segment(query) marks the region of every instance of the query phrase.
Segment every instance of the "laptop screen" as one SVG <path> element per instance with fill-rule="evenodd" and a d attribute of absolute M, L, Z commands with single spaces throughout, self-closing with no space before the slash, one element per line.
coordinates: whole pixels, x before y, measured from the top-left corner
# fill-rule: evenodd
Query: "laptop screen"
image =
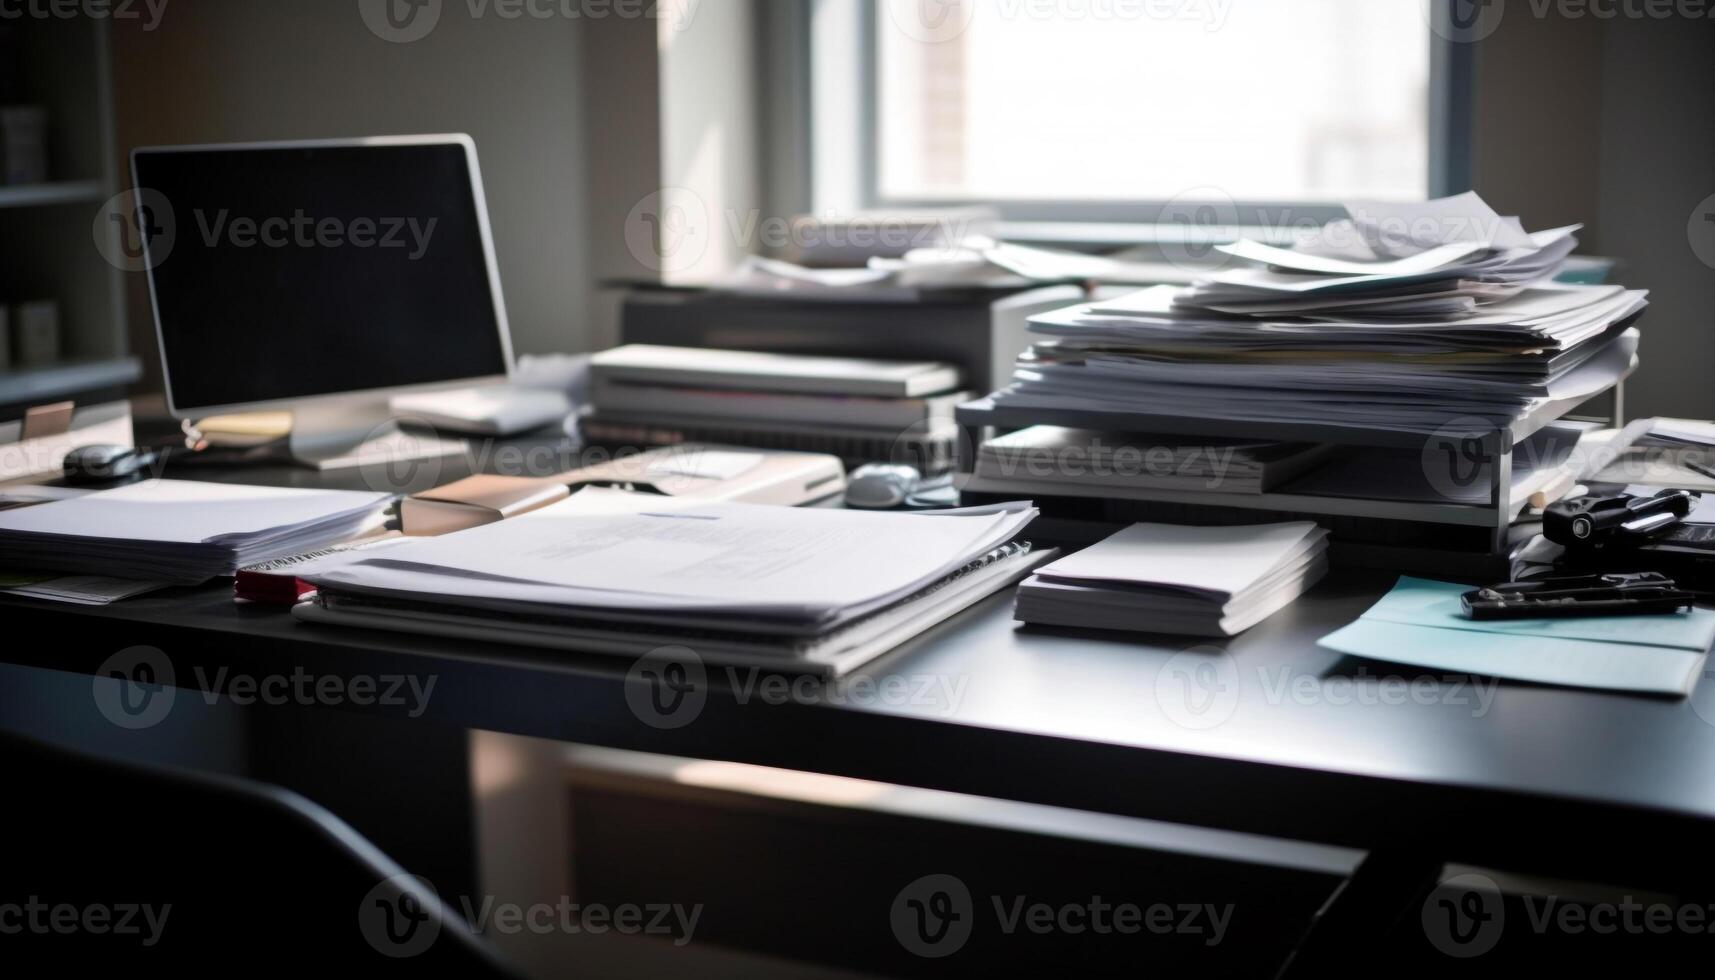
<path fill-rule="evenodd" d="M 146 257 L 169 390 L 178 411 L 505 375 L 508 368 L 496 284 L 492 285 L 466 146 L 448 142 L 416 145 L 282 145 L 260 148 L 167 148 L 140 150 L 133 155 L 141 225 L 150 244 Z"/>

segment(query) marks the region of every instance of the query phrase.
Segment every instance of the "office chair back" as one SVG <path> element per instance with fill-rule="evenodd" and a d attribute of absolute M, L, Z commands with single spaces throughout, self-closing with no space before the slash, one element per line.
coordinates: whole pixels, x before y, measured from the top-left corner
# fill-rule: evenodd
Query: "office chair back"
<path fill-rule="evenodd" d="M 184 968 L 188 974 L 312 976 L 330 968 L 367 977 L 430 973 L 474 978 L 514 976 L 446 903 L 330 812 L 290 792 L 264 784 L 101 759 L 0 733 L 0 777 L 7 785 L 0 817 L 0 946 L 9 961 L 22 952 L 38 953 L 65 975 L 95 975 L 89 968 L 132 964 Z"/>

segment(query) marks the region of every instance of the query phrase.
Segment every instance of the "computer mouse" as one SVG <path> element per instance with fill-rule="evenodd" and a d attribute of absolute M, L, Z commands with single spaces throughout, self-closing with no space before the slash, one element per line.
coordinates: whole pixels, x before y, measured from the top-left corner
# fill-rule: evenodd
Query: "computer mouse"
<path fill-rule="evenodd" d="M 65 480 L 74 483 L 108 482 L 129 478 L 155 463 L 161 454 L 155 450 L 106 444 L 98 444 L 75 448 L 67 453 L 63 465 Z"/>
<path fill-rule="evenodd" d="M 889 509 L 901 506 L 915 493 L 922 482 L 921 473 L 912 466 L 901 464 L 868 463 L 859 467 L 848 475 L 845 501 L 848 507 L 867 509 Z"/>

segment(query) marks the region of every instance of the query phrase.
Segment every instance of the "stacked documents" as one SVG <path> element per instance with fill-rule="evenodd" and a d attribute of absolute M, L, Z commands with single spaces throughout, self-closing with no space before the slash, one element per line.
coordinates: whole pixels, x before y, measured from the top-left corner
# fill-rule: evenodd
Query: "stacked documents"
<path fill-rule="evenodd" d="M 1280 610 L 1317 582 L 1326 573 L 1326 531 L 1310 521 L 1270 525 L 1227 527 L 1201 527 L 1138 523 L 1084 550 L 1045 566 L 1018 589 L 1017 619 L 1034 624 L 1216 637 L 1236 635 Z"/>
<path fill-rule="evenodd" d="M 317 549 L 354 537 L 379 525 L 391 497 L 382 493 L 275 488 L 169 480 L 148 480 L 119 488 L 0 513 L 0 568 L 67 571 L 117 578 L 192 584 L 235 573 L 238 567 Z"/>
<path fill-rule="evenodd" d="M 901 361 L 633 344 L 596 354 L 591 360 L 591 412 L 579 421 L 584 435 L 593 442 L 654 445 L 702 442 L 835 454 L 853 466 L 873 460 L 912 462 L 928 472 L 948 466 L 958 439 L 953 410 L 972 396 L 960 388 L 961 373 L 957 366 L 937 361 Z"/>
<path fill-rule="evenodd" d="M 1503 425 L 1549 402 L 1572 402 L 1605 390 L 1633 367 L 1639 335 L 1627 327 L 1647 305 L 1645 291 L 1555 283 L 1551 277 L 1575 242 L 1570 227 L 1529 235 L 1470 196 L 1415 206 L 1438 214 L 1402 227 L 1446 229 L 1441 239 L 1401 239 L 1357 205 L 1344 236 L 1331 230 L 1290 250 L 1243 240 L 1222 249 L 1256 265 L 1218 272 L 1185 289 L 1163 286 L 1035 317 L 1030 329 L 1040 340 L 1020 359 L 1012 386 L 994 396 L 996 405 L 1040 409 L 1086 409 L 1149 415 L 1328 424 L 1432 432 L 1454 419 L 1476 417 Z"/>
<path fill-rule="evenodd" d="M 704 660 L 831 676 L 858 666 L 1024 576 L 1053 555 L 1035 553 L 1012 540 L 1037 513 L 1027 505 L 927 514 L 865 512 L 694 501 L 592 487 L 551 506 L 508 520 L 432 539 L 416 539 L 376 553 L 357 552 L 295 573 L 318 586 L 318 597 L 294 610 L 303 619 L 636 657 L 668 644 L 686 647 Z"/>

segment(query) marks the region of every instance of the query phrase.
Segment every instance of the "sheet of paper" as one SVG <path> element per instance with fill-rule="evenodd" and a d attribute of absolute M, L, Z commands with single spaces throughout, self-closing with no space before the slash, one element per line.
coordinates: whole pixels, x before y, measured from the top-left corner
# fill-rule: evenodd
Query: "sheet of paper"
<path fill-rule="evenodd" d="M 1536 636 L 1685 649 L 1701 654 L 1715 641 L 1715 611 L 1699 608 L 1683 614 L 1636 616 L 1552 618 L 1521 620 L 1471 620 L 1461 613 L 1460 596 L 1471 587 L 1407 576 L 1361 618 L 1397 623 L 1483 633 Z"/>
<path fill-rule="evenodd" d="M 1535 244 L 1514 218 L 1502 217 L 1473 191 L 1453 196 L 1420 202 L 1370 201 L 1348 202 L 1346 208 L 1354 226 L 1380 255 L 1402 257 L 1449 241 L 1472 242 L 1497 249 L 1530 248 Z"/>
<path fill-rule="evenodd" d="M 1685 695 L 1692 686 L 1705 655 L 1675 648 L 1637 646 L 1591 641 L 1449 630 L 1362 619 L 1322 639 L 1319 644 L 1340 653 L 1445 672 L 1480 675 L 1537 683 L 1628 692 Z"/>
<path fill-rule="evenodd" d="M 1053 579 L 1114 582 L 1178 587 L 1231 596 L 1245 591 L 1280 566 L 1298 557 L 1321 532 L 1312 521 L 1277 524 L 1227 527 L 1204 527 L 1143 523 L 1135 524 L 1092 546 L 1042 568 L 1038 574 Z"/>
<path fill-rule="evenodd" d="M 1458 612 L 1458 597 L 1470 587 L 1403 576 L 1392 591 L 1354 623 L 1320 640 L 1322 646 L 1347 654 L 1435 669 L 1560 685 L 1681 695 L 1687 692 L 1715 634 L 1715 611 L 1700 609 L 1675 615 L 1495 621 L 1469 621 Z"/>
<path fill-rule="evenodd" d="M 1429 273 L 1484 250 L 1487 246 L 1480 242 L 1450 242 L 1402 258 L 1380 261 L 1357 261 L 1307 253 L 1245 239 L 1235 242 L 1216 246 L 1217 250 L 1237 257 L 1284 268 L 1328 275 L 1357 276 L 1414 276 Z"/>

